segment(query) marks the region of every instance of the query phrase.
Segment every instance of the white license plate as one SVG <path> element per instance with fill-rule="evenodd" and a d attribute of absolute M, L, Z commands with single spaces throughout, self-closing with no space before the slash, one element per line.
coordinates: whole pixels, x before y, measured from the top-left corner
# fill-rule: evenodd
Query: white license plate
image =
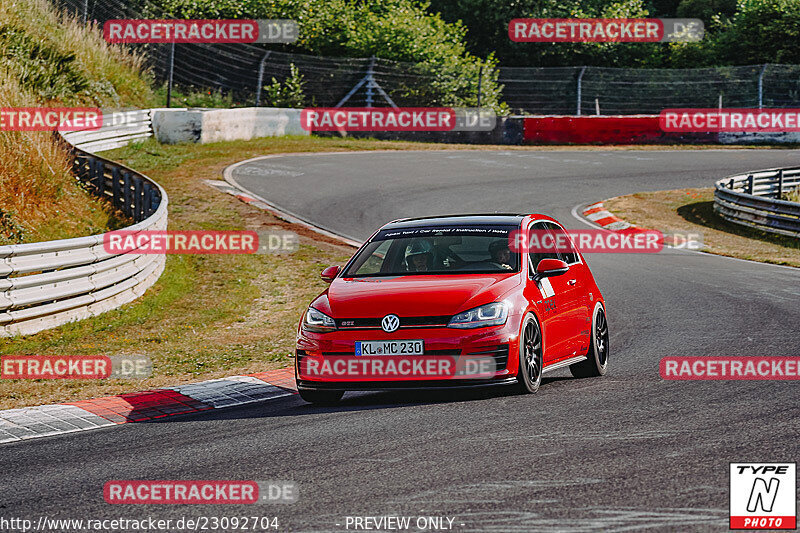
<path fill-rule="evenodd" d="M 386 355 L 390 356 L 399 355 L 424 355 L 424 340 L 391 340 L 389 341 L 355 341 L 355 356 L 382 356 Z"/>

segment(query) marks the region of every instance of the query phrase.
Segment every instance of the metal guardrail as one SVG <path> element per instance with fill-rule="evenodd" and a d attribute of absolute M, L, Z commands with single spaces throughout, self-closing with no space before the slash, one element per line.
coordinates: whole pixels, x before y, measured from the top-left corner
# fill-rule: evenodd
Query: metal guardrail
<path fill-rule="evenodd" d="M 782 195 L 791 189 L 800 187 L 800 168 L 790 168 L 762 170 L 746 174 L 727 177 L 716 182 L 714 197 L 714 211 L 730 222 L 755 228 L 765 231 L 797 238 L 800 238 L 800 203 L 782 200 Z"/>
<path fill-rule="evenodd" d="M 136 299 L 157 280 L 164 269 L 166 256 L 146 254 L 114 254 L 106 252 L 103 245 L 104 234 L 37 243 L 0 246 L 0 336 L 29 334 L 100 314 Z M 125 124 L 115 125 L 110 117 L 104 117 L 104 126 L 99 130 L 59 134 L 74 156 L 73 168 L 75 176 L 86 184 L 92 192 L 108 200 L 135 221 L 126 231 L 165 230 L 167 226 L 167 195 L 159 185 L 144 175 L 117 163 L 98 156 L 92 152 L 123 146 L 131 141 L 151 135 L 150 112 L 146 110 L 128 115 Z"/>

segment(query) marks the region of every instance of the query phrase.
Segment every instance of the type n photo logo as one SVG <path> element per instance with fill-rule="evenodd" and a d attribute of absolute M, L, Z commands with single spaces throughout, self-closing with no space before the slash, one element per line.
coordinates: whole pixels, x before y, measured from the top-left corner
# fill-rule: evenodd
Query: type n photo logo
<path fill-rule="evenodd" d="M 779 530 L 796 529 L 796 463 L 730 463 L 730 529 Z"/>

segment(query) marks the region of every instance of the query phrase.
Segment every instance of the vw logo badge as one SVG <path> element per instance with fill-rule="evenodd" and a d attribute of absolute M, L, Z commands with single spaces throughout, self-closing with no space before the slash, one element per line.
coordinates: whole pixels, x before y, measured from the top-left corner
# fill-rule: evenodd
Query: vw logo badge
<path fill-rule="evenodd" d="M 399 317 L 393 314 L 389 314 L 384 317 L 381 322 L 381 326 L 384 331 L 388 333 L 394 332 L 398 329 L 400 324 Z"/>

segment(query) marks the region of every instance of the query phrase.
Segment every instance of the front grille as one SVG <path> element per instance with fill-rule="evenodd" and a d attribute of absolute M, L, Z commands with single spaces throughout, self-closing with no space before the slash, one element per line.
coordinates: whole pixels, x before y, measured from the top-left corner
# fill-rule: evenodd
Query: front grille
<path fill-rule="evenodd" d="M 491 356 L 494 358 L 496 365 L 496 371 L 501 371 L 506 369 L 508 363 L 509 349 L 509 345 L 505 344 L 502 345 L 490 346 L 480 349 L 477 351 L 470 351 L 464 355 L 486 355 Z"/>
<path fill-rule="evenodd" d="M 418 316 L 414 317 L 399 317 L 400 324 L 399 329 L 431 327 L 445 327 L 449 322 L 452 316 Z M 379 318 L 352 318 L 336 319 L 337 328 L 349 330 L 356 329 L 380 329 L 383 316 Z"/>

